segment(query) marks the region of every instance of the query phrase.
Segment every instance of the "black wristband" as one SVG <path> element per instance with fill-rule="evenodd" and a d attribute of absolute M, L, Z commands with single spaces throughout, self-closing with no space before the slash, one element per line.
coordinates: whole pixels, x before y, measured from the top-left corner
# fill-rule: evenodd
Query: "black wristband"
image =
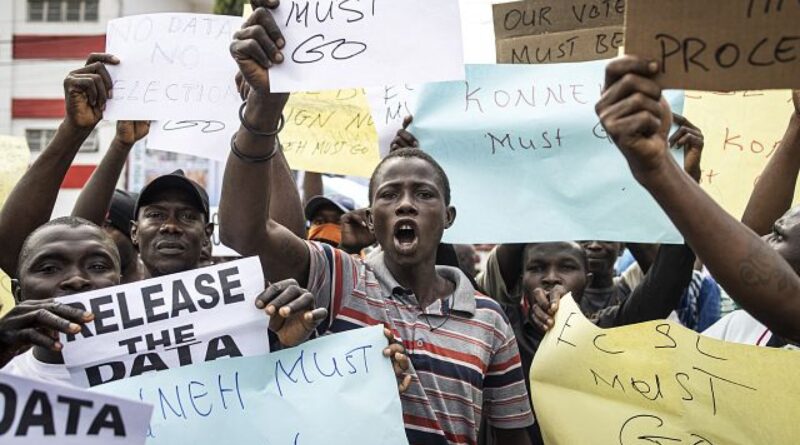
<path fill-rule="evenodd" d="M 265 156 L 259 157 L 255 157 L 247 155 L 241 153 L 236 145 L 235 141 L 237 134 L 236 132 L 232 137 L 231 142 L 231 150 L 234 155 L 242 161 L 246 163 L 252 164 L 263 163 L 268 161 L 272 159 L 277 153 L 279 149 L 280 145 L 279 140 L 276 140 L 275 145 L 271 153 Z"/>
<path fill-rule="evenodd" d="M 241 125 L 249 132 L 254 135 L 258 136 L 262 136 L 269 137 L 276 136 L 283 128 L 285 124 L 285 120 L 283 114 L 281 114 L 278 125 L 277 129 L 272 131 L 262 131 L 256 130 L 250 127 L 247 123 L 244 117 L 244 111 L 247 104 L 247 100 L 245 100 L 240 107 L 239 112 L 239 117 Z"/>

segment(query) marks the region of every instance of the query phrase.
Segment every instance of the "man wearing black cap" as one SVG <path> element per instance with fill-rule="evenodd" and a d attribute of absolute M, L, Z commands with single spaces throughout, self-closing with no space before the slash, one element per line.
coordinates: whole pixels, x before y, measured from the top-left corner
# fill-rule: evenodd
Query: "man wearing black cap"
<path fill-rule="evenodd" d="M 156 277 L 194 269 L 200 266 L 203 248 L 209 246 L 214 224 L 210 223 L 209 202 L 207 193 L 200 185 L 186 177 L 181 169 L 170 174 L 158 177 L 147 185 L 140 193 L 134 212 L 136 219 L 131 226 L 131 239 L 138 250 L 149 277 Z"/>
<path fill-rule="evenodd" d="M 121 262 L 121 284 L 131 283 L 143 279 L 145 275 L 138 253 L 131 239 L 131 233 L 132 221 L 135 217 L 134 210 L 138 194 L 132 193 L 117 189 L 114 193 L 103 227 L 106 232 L 115 243 L 119 251 Z"/>

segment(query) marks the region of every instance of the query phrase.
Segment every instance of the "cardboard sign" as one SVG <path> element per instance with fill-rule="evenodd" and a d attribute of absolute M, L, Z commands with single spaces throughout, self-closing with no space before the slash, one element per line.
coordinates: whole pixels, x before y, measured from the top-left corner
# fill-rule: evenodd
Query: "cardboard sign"
<path fill-rule="evenodd" d="M 493 4 L 493 11 L 495 35 L 497 39 L 553 33 L 614 26 L 619 27 L 624 26 L 625 0 L 526 0 L 514 2 Z"/>
<path fill-rule="evenodd" d="M 686 92 L 685 116 L 703 131 L 705 140 L 701 166 L 702 170 L 701 186 L 726 210 L 738 219 L 742 216 L 756 183 L 784 135 L 791 115 L 794 111 L 790 91 L 750 91 L 731 93 Z M 794 202 L 800 202 L 800 193 L 796 193 Z"/>
<path fill-rule="evenodd" d="M 38 445 L 48 443 L 63 445 L 141 445 L 145 443 L 148 423 L 153 410 L 152 406 L 138 401 L 122 399 L 114 395 L 105 395 L 66 386 L 11 375 L 0 372 L 0 441 L 5 445 Z"/>
<path fill-rule="evenodd" d="M 393 0 L 346 1 L 314 0 L 291 0 L 283 3 L 273 12 L 286 40 L 285 61 L 270 71 L 271 90 L 275 92 L 299 92 L 375 86 L 396 82 L 421 82 L 464 79 L 462 40 L 458 0 L 405 0 L 401 2 Z"/>
<path fill-rule="evenodd" d="M 659 79 L 663 87 L 715 91 L 724 91 L 793 88 L 800 88 L 800 35 L 797 25 L 800 21 L 800 4 L 796 1 L 772 0 L 671 0 L 627 0 L 625 52 L 658 61 L 661 68 Z"/>
<path fill-rule="evenodd" d="M 95 319 L 85 325 L 82 332 L 76 335 L 61 334 L 64 360 L 73 381 L 78 386 L 89 387 L 153 371 L 159 371 L 223 358 L 258 355 L 269 351 L 267 334 L 268 316 L 254 306 L 255 299 L 264 289 L 263 273 L 257 256 L 246 259 L 113 287 L 60 298 L 60 302 L 94 312 Z"/>
<path fill-rule="evenodd" d="M 532 65 L 467 65 L 467 83 L 453 82 L 426 85 L 420 92 L 411 132 L 417 136 L 421 146 L 440 163 L 450 178 L 453 205 L 458 209 L 458 217 L 452 227 L 445 232 L 445 241 L 453 243 L 512 243 L 594 239 L 640 242 L 680 243 L 682 238 L 658 205 L 633 177 L 623 156 L 605 133 L 595 112 L 595 104 L 599 98 L 605 73 L 606 62 L 586 62 L 571 64 Z M 670 96 L 674 112 L 682 109 L 682 93 Z M 682 163 L 681 152 L 674 152 Z"/>
<path fill-rule="evenodd" d="M 106 51 L 119 57 L 121 64 L 106 66 L 113 81 L 113 97 L 108 100 L 104 118 L 110 120 L 200 120 L 225 119 L 235 115 L 241 101 L 233 79 L 239 68 L 228 52 L 233 33 L 241 27 L 242 18 L 229 16 L 179 13 L 163 13 L 124 17 L 109 21 L 106 38 Z"/>
<path fill-rule="evenodd" d="M 619 26 L 606 27 L 549 34 L 502 39 L 497 39 L 497 63 L 506 64 L 533 64 L 575 62 L 598 60 L 616 57 L 623 42 L 624 36 L 623 28 Z"/>
<path fill-rule="evenodd" d="M 323 173 L 331 173 L 354 176 L 369 177 L 380 159 L 377 136 L 365 93 L 362 89 L 351 89 L 306 93 L 293 93 L 284 111 L 284 116 L 287 122 L 279 137 L 288 162 L 293 169 Z"/>
<path fill-rule="evenodd" d="M 389 359 L 383 357 L 382 350 L 387 345 L 381 325 L 323 337 L 303 344 L 297 347 L 262 356 L 222 360 L 127 379 L 93 388 L 98 391 L 138 398 L 155 405 L 155 410 L 148 435 L 148 445 L 174 444 L 215 445 L 223 443 L 242 445 L 282 444 L 297 445 L 320 443 L 358 445 L 407 445 L 396 379 Z"/>
<path fill-rule="evenodd" d="M 610 329 L 600 329 L 586 319 L 570 295 L 562 299 L 553 327 L 541 342 L 530 373 L 532 397 L 545 442 L 549 445 L 594 444 L 614 444 L 631 445 L 645 443 L 708 445 L 729 444 L 794 444 L 800 435 L 800 426 L 796 418 L 800 380 L 797 374 L 786 371 L 800 368 L 799 352 L 729 343 L 709 338 L 669 321 L 663 320 Z"/>
<path fill-rule="evenodd" d="M 0 135 L 0 210 L 16 184 L 26 171 L 29 163 L 30 153 L 26 139 L 22 137 Z M 14 302 L 11 290 L 10 278 L 0 270 L 0 317 L 13 308 Z"/>

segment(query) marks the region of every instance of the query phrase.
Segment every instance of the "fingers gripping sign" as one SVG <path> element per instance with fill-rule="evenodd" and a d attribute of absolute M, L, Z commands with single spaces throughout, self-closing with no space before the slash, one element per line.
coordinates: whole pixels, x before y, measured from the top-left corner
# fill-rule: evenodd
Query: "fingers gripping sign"
<path fill-rule="evenodd" d="M 549 290 L 538 288 L 534 290 L 533 295 L 524 295 L 530 308 L 529 318 L 533 324 L 541 333 L 545 333 L 551 329 L 554 325 L 554 319 L 559 307 L 560 299 L 569 292 L 561 285 L 558 285 Z"/>
<path fill-rule="evenodd" d="M 669 159 L 666 136 L 661 131 L 665 119 L 672 117 L 667 105 L 661 101 L 661 86 L 653 79 L 658 71 L 658 63 L 631 56 L 626 56 L 610 62 L 606 69 L 606 77 L 603 95 L 596 106 L 596 111 L 606 131 L 627 159 L 635 176 L 649 172 L 657 168 Z"/>
<path fill-rule="evenodd" d="M 284 56 L 281 50 L 285 45 L 285 40 L 272 14 L 266 7 L 273 8 L 278 6 L 279 1 L 255 0 L 252 3 L 254 11 L 247 19 L 240 30 L 234 34 L 234 39 L 230 47 L 231 54 L 239 66 L 240 71 L 244 79 L 251 88 L 263 93 L 269 93 L 269 79 L 268 70 L 275 64 L 281 64 L 284 60 Z"/>
<path fill-rule="evenodd" d="M 398 389 L 400 393 L 405 392 L 411 384 L 412 378 L 411 374 L 407 373 L 410 366 L 410 361 L 407 355 L 404 347 L 394 336 L 390 329 L 384 327 L 384 334 L 388 341 L 388 345 L 383 351 L 384 357 L 390 358 L 396 376 L 398 380 Z"/>
<path fill-rule="evenodd" d="M 257 298 L 255 303 L 257 308 L 262 309 L 270 316 L 269 329 L 276 333 L 282 345 L 288 347 L 297 346 L 307 339 L 321 322 L 327 317 L 328 311 L 324 308 L 316 308 L 314 295 L 300 287 L 294 279 L 289 279 L 271 285 L 261 294 Z"/>
<path fill-rule="evenodd" d="M 31 346 L 37 346 L 56 351 L 60 351 L 63 345 L 58 341 L 58 333 L 75 334 L 81 331 L 81 325 L 92 320 L 95 315 L 77 308 L 51 300 L 36 301 L 30 300 L 16 305 L 7 315 L 0 320 L 0 366 L 15 355 Z"/>
<path fill-rule="evenodd" d="M 119 63 L 119 59 L 112 55 L 101 53 L 93 53 L 88 58 L 85 66 L 69 73 L 64 82 L 64 86 L 66 105 L 66 120 L 77 128 L 92 128 L 102 119 L 107 99 L 111 97 L 113 82 L 104 64 L 111 64 L 115 65 Z"/>
<path fill-rule="evenodd" d="M 704 137 L 702 131 L 681 115 L 673 113 L 673 120 L 679 127 L 677 131 L 669 138 L 669 147 L 684 148 L 684 169 L 696 182 L 700 183 L 701 171 L 700 163 L 704 146 Z"/>

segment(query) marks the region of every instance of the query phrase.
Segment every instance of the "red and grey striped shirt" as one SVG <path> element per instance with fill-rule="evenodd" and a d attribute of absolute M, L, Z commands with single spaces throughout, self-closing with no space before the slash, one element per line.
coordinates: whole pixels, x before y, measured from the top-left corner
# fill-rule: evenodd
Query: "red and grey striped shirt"
<path fill-rule="evenodd" d="M 340 332 L 371 325 L 383 324 L 392 330 L 396 338 L 404 344 L 411 361 L 412 384 L 401 397 L 406 431 L 410 444 L 476 444 L 482 416 L 486 416 L 490 424 L 501 429 L 525 428 L 533 424 L 534 420 L 530 407 L 516 340 L 505 314 L 497 303 L 475 291 L 466 276 L 456 268 L 437 266 L 437 274 L 455 283 L 456 289 L 450 297 L 438 300 L 422 311 L 414 294 L 399 285 L 385 266 L 382 253 L 377 253 L 364 260 L 323 244 L 309 242 L 310 262 L 308 288 L 316 297 L 318 306 L 329 308 L 329 318 L 319 328 L 319 334 Z"/>

